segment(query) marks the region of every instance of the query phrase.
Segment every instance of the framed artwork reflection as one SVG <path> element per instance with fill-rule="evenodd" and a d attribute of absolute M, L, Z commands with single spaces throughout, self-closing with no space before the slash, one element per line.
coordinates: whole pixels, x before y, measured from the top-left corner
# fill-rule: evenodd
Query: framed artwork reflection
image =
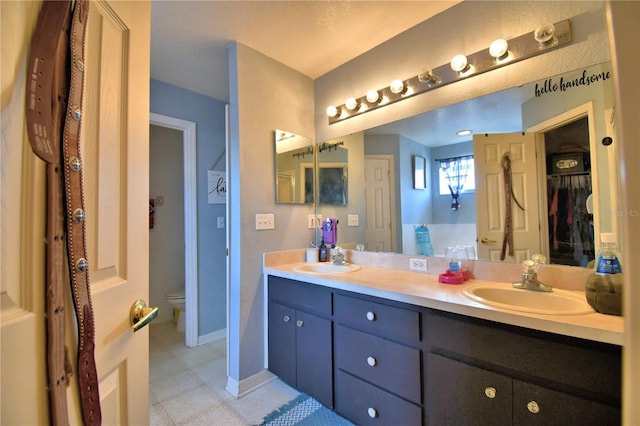
<path fill-rule="evenodd" d="M 413 177 L 414 189 L 426 189 L 426 161 L 424 157 L 415 155 L 413 157 Z"/>

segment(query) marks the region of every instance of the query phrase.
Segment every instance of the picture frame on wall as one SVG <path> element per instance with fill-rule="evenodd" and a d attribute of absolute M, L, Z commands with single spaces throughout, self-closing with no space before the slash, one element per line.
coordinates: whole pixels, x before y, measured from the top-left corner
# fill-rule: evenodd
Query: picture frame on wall
<path fill-rule="evenodd" d="M 414 155 L 413 158 L 413 179 L 414 189 L 426 189 L 426 161 L 425 157 Z"/>

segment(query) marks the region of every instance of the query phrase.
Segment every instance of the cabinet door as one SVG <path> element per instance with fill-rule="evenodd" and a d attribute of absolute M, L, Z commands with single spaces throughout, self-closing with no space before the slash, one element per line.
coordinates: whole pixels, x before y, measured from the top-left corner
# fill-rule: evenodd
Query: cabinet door
<path fill-rule="evenodd" d="M 510 425 L 512 421 L 512 379 L 505 376 L 460 362 L 449 359 L 433 353 L 429 353 L 427 361 L 427 416 L 429 425 Z"/>
<path fill-rule="evenodd" d="M 296 341 L 295 310 L 291 308 L 275 303 L 271 302 L 268 305 L 269 312 L 268 313 L 268 369 L 274 374 L 278 376 L 286 383 L 296 388 L 296 350 L 295 343 Z"/>
<path fill-rule="evenodd" d="M 621 424 L 621 412 L 619 407 L 613 407 L 596 402 L 524 382 L 513 380 L 513 406 L 514 424 L 519 425 L 544 425 L 544 426 L 573 424 L 578 425 L 616 425 Z"/>
<path fill-rule="evenodd" d="M 333 367 L 332 354 L 331 321 L 300 311 L 296 311 L 296 345 L 297 355 L 296 359 L 297 381 L 297 389 L 315 398 L 326 407 L 333 407 L 332 376 Z"/>

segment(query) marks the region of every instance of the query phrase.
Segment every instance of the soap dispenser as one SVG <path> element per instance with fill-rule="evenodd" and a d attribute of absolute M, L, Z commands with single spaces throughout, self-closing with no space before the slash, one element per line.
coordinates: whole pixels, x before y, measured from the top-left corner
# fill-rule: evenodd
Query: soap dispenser
<path fill-rule="evenodd" d="M 327 247 L 323 238 L 319 247 L 319 262 L 327 262 Z"/>

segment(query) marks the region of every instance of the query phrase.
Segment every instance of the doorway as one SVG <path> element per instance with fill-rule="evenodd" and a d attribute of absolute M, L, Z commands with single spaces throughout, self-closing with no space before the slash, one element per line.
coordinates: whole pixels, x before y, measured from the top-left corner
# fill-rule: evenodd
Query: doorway
<path fill-rule="evenodd" d="M 593 221 L 593 211 L 588 206 L 598 205 L 599 199 L 597 180 L 597 168 L 591 168 L 591 154 L 595 152 L 595 137 L 593 105 L 589 102 L 539 124 L 527 130 L 536 133 L 536 149 L 541 154 L 538 163 L 538 181 L 541 198 L 539 214 L 541 218 L 540 227 L 542 254 L 546 256 L 548 263 L 581 266 L 586 267 L 596 254 L 598 243 L 593 236 L 599 235 L 599 221 Z"/>
<path fill-rule="evenodd" d="M 548 237 L 549 263 L 586 267 L 594 257 L 593 209 L 588 207 L 592 200 L 591 163 L 590 159 L 588 117 L 585 116 L 555 128 L 544 132 L 546 176 L 546 203 L 548 214 Z"/>
<path fill-rule="evenodd" d="M 150 112 L 150 125 L 159 126 L 181 131 L 182 135 L 184 190 L 184 274 L 185 296 L 185 346 L 190 347 L 198 346 L 198 299 L 197 276 L 197 223 L 196 180 L 196 123 L 157 114 Z"/>
<path fill-rule="evenodd" d="M 390 155 L 365 155 L 365 193 L 366 215 L 366 247 L 367 251 L 386 252 L 394 252 L 396 247 L 395 207 L 394 179 L 394 157 Z"/>

